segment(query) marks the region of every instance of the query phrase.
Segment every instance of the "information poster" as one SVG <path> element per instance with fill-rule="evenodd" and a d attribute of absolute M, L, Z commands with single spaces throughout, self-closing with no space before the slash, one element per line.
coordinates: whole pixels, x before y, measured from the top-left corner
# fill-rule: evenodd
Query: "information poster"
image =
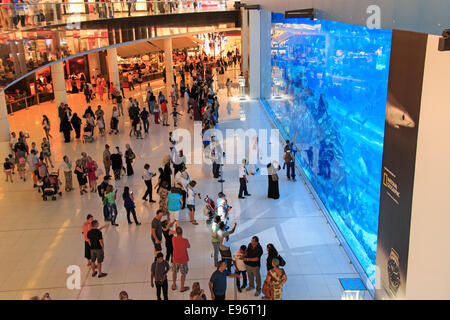
<path fill-rule="evenodd" d="M 376 298 L 400 299 L 405 296 L 406 284 L 412 202 L 418 129 L 418 122 L 420 109 L 427 38 L 426 34 L 394 30 L 392 38 L 387 101 L 382 169 L 379 223 L 376 266 L 381 288 L 376 288 Z"/>

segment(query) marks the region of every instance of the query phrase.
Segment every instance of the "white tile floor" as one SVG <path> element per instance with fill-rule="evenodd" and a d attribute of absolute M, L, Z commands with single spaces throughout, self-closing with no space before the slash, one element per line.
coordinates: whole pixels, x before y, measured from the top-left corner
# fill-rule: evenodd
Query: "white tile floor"
<path fill-rule="evenodd" d="M 122 134 L 97 139 L 91 144 L 83 144 L 78 141 L 65 144 L 57 131 L 58 123 L 56 106 L 48 103 L 10 115 L 11 131 L 28 131 L 31 136 L 29 143 L 36 141 L 39 147 L 43 134 L 40 123 L 42 114 L 47 114 L 52 124 L 52 151 L 55 164 L 60 164 L 63 155 L 68 155 L 74 162 L 84 150 L 101 164 L 103 144 L 120 145 L 123 150 L 126 143 L 130 143 L 137 156 L 134 166 L 136 174 L 117 183 L 119 190 L 125 185 L 129 185 L 136 195 L 138 219 L 142 222 L 142 226 L 128 225 L 122 201 L 118 201 L 119 215 L 117 228 L 111 227 L 104 232 L 106 255 L 103 267 L 108 276 L 101 279 L 91 277 L 83 255 L 84 245 L 81 231 L 85 217 L 89 212 L 102 221 L 102 204 L 97 194 L 80 195 L 78 191 L 63 194 L 62 200 L 44 202 L 37 192 L 33 190 L 30 180 L 23 182 L 16 176 L 13 184 L 0 181 L 0 299 L 26 299 L 49 292 L 54 299 L 117 299 L 120 290 L 126 290 L 132 299 L 156 299 L 155 289 L 151 288 L 149 270 L 153 256 L 153 247 L 150 237 L 150 226 L 157 204 L 144 203 L 140 199 L 146 189 L 139 174 L 144 163 L 149 163 L 154 171 L 159 167 L 162 157 L 168 153 L 168 132 L 174 128 L 150 124 L 150 136 L 138 141 L 128 136 L 129 121 L 121 119 Z M 224 191 L 233 206 L 232 219 L 238 222 L 237 232 L 231 237 L 233 252 L 242 244 L 248 244 L 253 234 L 258 236 L 264 249 L 268 243 L 273 243 L 287 262 L 285 269 L 288 277 L 283 294 L 283 299 L 340 299 L 342 292 L 338 279 L 344 277 L 358 277 L 322 213 L 318 209 L 301 180 L 295 183 L 286 181 L 284 170 L 280 172 L 280 200 L 267 200 L 267 177 L 258 175 L 250 178 L 249 191 L 252 196 L 244 200 L 237 200 L 238 185 L 237 165 L 225 165 L 224 170 Z M 189 273 L 187 277 L 187 286 L 198 280 L 209 296 L 208 281 L 214 269 L 211 255 L 210 232 L 202 219 L 203 203 L 197 207 L 197 219 L 202 220 L 197 227 L 185 222 L 181 223 L 185 235 L 191 243 Z M 225 90 L 220 90 L 220 128 L 270 128 L 270 123 L 258 101 L 240 102 L 236 97 L 227 101 Z M 210 165 L 188 165 L 189 174 L 198 182 L 198 190 L 203 196 L 207 194 L 215 197 L 221 186 L 211 178 Z M 81 290 L 70 290 L 66 288 L 66 268 L 71 265 L 79 265 L 82 271 Z M 86 106 L 83 95 L 69 96 L 69 103 L 74 112 L 83 114 Z M 188 299 L 189 293 L 174 292 L 169 289 L 169 299 Z M 181 127 L 193 131 L 192 120 L 182 117 Z M 232 280 L 228 282 L 227 299 L 234 299 Z M 256 299 L 252 294 L 245 292 L 237 295 L 237 299 Z M 106 120 L 110 118 L 111 104 L 101 103 L 106 112 Z M 262 279 L 266 276 L 265 253 L 262 260 Z M 163 87 L 159 81 L 151 84 L 157 92 Z M 241 107 L 248 121 L 240 121 Z M 134 94 L 141 101 L 143 96 L 138 90 Z M 187 218 L 187 210 L 182 216 Z"/>

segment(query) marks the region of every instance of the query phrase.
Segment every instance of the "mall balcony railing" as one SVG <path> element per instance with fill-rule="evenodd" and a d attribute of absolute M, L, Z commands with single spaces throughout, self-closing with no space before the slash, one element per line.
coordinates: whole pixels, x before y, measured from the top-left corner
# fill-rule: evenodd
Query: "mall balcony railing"
<path fill-rule="evenodd" d="M 184 0 L 174 1 L 134 1 L 124 0 L 120 1 L 88 2 L 69 2 L 46 1 L 30 0 L 37 3 L 0 3 L 1 13 L 1 33 L 6 33 L 19 30 L 31 30 L 39 27 L 64 24 L 67 24 L 69 28 L 76 28 L 75 24 L 86 21 L 127 17 L 197 12 L 221 10 L 232 9 L 234 1 L 225 0 L 213 1 L 188 1 Z"/>
<path fill-rule="evenodd" d="M 12 4 L 0 3 L 1 23 L 4 32 L 0 32 L 0 90 L 12 85 L 36 71 L 55 62 L 81 56 L 91 52 L 99 51 L 126 43 L 133 43 L 159 37 L 226 31 L 236 27 L 235 10 L 232 2 L 218 1 L 178 1 L 148 1 L 136 2 L 136 11 L 131 7 L 130 14 L 134 19 L 128 20 L 128 2 L 124 0 L 111 2 L 78 2 L 64 3 L 58 2 L 20 3 Z M 69 7 L 75 5 L 82 6 L 87 13 L 70 13 L 78 7 Z M 110 19 L 108 8 L 114 8 L 114 19 Z M 97 20 L 94 26 L 86 26 L 87 21 Z M 186 19 L 179 19 L 176 14 L 186 13 Z M 33 25 L 27 27 L 26 22 Z M 21 29 L 15 28 L 15 23 Z M 178 24 L 179 28 L 172 26 Z M 196 2 L 198 7 L 193 7 Z M 127 11 L 121 12 L 122 8 Z"/>

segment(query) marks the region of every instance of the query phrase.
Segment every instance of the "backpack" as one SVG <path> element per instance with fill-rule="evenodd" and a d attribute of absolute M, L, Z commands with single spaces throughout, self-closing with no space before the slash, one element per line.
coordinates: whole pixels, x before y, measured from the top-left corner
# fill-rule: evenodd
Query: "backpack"
<path fill-rule="evenodd" d="M 286 162 L 288 162 L 292 161 L 292 157 L 290 152 L 288 151 L 286 151 L 283 156 L 283 160 Z"/>

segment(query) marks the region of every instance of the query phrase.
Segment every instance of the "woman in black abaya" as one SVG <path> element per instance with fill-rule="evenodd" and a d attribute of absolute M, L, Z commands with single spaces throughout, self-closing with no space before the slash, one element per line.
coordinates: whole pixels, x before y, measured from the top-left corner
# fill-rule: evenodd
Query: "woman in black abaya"
<path fill-rule="evenodd" d="M 267 164 L 268 178 L 268 198 L 277 199 L 279 198 L 279 190 L 278 175 L 277 173 L 281 168 L 277 162 Z"/>
<path fill-rule="evenodd" d="M 73 131 L 71 123 L 69 121 L 67 114 L 65 114 L 61 122 L 61 131 L 62 131 L 64 136 L 65 142 L 66 143 L 70 142 L 70 133 L 72 129 Z"/>

